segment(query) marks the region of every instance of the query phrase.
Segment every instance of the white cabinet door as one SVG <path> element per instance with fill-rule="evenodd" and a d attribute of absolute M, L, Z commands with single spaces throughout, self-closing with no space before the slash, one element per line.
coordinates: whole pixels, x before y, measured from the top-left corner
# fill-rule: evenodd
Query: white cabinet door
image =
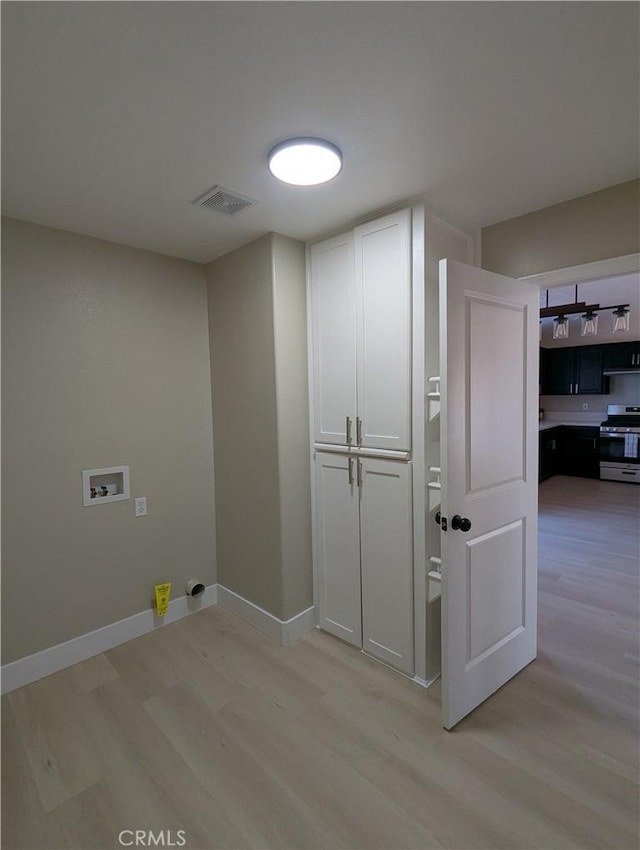
<path fill-rule="evenodd" d="M 351 441 L 355 440 L 356 396 L 356 298 L 354 269 L 353 234 L 349 233 L 314 245 L 310 248 L 310 259 L 314 386 L 314 440 L 319 443 L 344 444 L 348 442 L 347 417 L 350 421 Z"/>
<path fill-rule="evenodd" d="M 411 247 L 410 210 L 404 210 L 355 228 L 355 265 L 358 319 L 357 387 L 360 446 L 396 450 L 410 450 L 411 420 Z"/>
<path fill-rule="evenodd" d="M 412 536 L 411 465 L 405 462 L 364 458 L 357 461 L 360 465 L 360 506 L 363 644 L 364 651 L 409 675 L 413 675 L 413 563 Z"/>
<path fill-rule="evenodd" d="M 536 657 L 537 611 L 538 371 L 538 287 L 450 261 L 440 262 L 441 434 L 443 476 L 441 514 L 449 526 L 442 533 L 442 687 L 444 727 L 450 728 Z"/>
<path fill-rule="evenodd" d="M 316 487 L 317 581 L 319 616 L 319 624 L 321 628 L 359 647 L 362 643 L 359 513 L 358 485 L 356 475 L 356 461 L 344 455 L 316 452 Z"/>

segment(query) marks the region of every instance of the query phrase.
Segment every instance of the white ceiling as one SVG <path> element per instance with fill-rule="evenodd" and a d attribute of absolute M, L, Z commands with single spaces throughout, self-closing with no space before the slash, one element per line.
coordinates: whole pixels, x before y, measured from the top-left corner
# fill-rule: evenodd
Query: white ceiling
<path fill-rule="evenodd" d="M 6 215 L 204 262 L 272 230 L 301 239 L 313 238 L 377 209 L 424 192 L 476 225 L 485 225 L 637 177 L 639 141 L 638 3 L 334 2 L 105 2 L 10 2 L 2 5 L 3 211 Z M 345 151 L 342 175 L 327 186 L 303 189 L 279 185 L 266 173 L 265 158 L 270 146 L 291 135 L 319 135 L 335 142 Z M 232 220 L 191 205 L 191 201 L 216 184 L 258 200 L 258 204 Z"/>

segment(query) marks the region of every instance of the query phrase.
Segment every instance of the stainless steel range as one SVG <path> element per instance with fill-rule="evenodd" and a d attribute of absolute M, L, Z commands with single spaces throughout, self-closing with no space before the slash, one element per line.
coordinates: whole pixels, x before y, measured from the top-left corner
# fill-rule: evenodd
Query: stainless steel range
<path fill-rule="evenodd" d="M 619 481 L 640 484 L 640 405 L 607 405 L 607 419 L 600 425 L 600 447 L 599 451 L 600 463 L 600 479 Z"/>

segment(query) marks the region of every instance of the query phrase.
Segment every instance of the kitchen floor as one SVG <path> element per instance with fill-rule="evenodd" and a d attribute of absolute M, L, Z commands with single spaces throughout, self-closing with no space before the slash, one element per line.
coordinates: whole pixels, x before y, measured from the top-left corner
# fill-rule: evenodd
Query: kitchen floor
<path fill-rule="evenodd" d="M 439 682 L 427 691 L 331 637 L 314 631 L 290 647 L 280 647 L 218 606 L 201 612 L 3 697 L 2 847 L 7 848 L 118 848 L 134 837 L 120 830 L 164 830 L 164 845 L 185 841 L 186 848 L 465 848 L 634 848 L 638 846 L 638 593 L 640 486 L 556 476 L 540 485 L 539 657 L 448 734 L 440 725 Z"/>

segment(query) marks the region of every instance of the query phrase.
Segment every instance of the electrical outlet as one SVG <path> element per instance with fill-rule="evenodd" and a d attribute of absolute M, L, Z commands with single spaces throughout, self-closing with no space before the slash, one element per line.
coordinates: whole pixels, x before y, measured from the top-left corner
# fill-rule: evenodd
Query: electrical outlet
<path fill-rule="evenodd" d="M 582 410 L 584 411 L 588 410 L 589 405 L 588 404 L 587 402 L 583 402 L 582 405 Z"/>
<path fill-rule="evenodd" d="M 136 497 L 135 500 L 135 517 L 147 516 L 147 504 L 146 497 Z"/>

